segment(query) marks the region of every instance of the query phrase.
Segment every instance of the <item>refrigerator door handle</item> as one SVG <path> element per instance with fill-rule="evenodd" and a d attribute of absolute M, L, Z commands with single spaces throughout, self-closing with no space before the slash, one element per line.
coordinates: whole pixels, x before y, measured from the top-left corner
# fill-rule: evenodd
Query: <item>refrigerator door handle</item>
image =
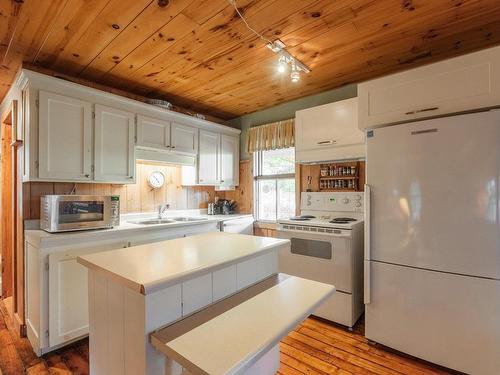
<path fill-rule="evenodd" d="M 364 200 L 365 198 L 364 206 L 364 216 L 365 214 L 364 223 L 364 259 L 365 257 L 364 266 L 364 303 L 369 304 L 371 300 L 371 247 L 370 249 L 371 241 L 371 227 L 370 223 L 371 215 L 371 206 L 370 202 L 371 194 L 371 189 L 369 185 L 365 183 L 364 190 Z"/>

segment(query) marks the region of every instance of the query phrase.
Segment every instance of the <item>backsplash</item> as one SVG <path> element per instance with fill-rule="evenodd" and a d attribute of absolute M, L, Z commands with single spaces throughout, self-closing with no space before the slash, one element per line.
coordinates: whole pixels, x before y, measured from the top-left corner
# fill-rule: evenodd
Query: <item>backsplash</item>
<path fill-rule="evenodd" d="M 216 194 L 214 187 L 181 187 L 181 167 L 150 164 L 151 163 L 137 163 L 136 184 L 124 185 L 85 183 L 36 182 L 23 183 L 24 219 L 38 219 L 40 215 L 40 196 L 50 194 L 70 194 L 74 187 L 74 194 L 83 195 L 87 194 L 106 195 L 120 195 L 120 201 L 121 213 L 150 212 L 155 210 L 159 204 L 170 203 L 172 209 L 190 209 L 207 208 L 208 202 L 213 201 Z M 147 178 L 151 172 L 156 170 L 160 171 L 166 176 L 166 182 L 162 188 L 152 189 L 147 182 Z M 224 197 L 225 192 L 217 192 L 217 196 Z"/>

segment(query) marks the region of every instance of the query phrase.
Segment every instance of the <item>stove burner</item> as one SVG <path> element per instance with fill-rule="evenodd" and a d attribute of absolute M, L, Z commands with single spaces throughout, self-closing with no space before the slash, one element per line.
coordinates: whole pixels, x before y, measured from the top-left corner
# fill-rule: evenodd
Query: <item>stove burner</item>
<path fill-rule="evenodd" d="M 290 220 L 297 221 L 309 221 L 311 219 L 315 218 L 315 216 L 309 215 L 300 215 L 302 216 L 298 216 L 290 217 Z"/>
<path fill-rule="evenodd" d="M 351 218 L 339 217 L 341 218 L 336 218 L 330 221 L 330 223 L 337 224 L 346 224 L 357 220 L 352 218 Z"/>

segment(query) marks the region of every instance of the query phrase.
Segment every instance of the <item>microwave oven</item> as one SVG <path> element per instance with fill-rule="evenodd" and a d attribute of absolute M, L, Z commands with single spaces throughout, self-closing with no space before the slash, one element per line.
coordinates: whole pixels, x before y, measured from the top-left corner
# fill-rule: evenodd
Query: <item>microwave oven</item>
<path fill-rule="evenodd" d="M 40 229 L 51 233 L 94 229 L 111 228 L 120 224 L 120 203 L 119 196 L 103 195 L 46 195 L 41 197 Z"/>

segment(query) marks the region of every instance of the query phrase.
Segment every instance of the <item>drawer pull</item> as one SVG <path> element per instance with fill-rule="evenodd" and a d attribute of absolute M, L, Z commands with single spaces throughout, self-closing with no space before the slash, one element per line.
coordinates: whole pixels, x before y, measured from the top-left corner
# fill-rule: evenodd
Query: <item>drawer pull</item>
<path fill-rule="evenodd" d="M 317 142 L 317 145 L 329 145 L 334 144 L 337 142 L 334 140 L 324 140 L 326 141 L 321 141 Z"/>
<path fill-rule="evenodd" d="M 434 111 L 439 109 L 439 107 L 430 107 L 428 108 L 420 109 L 412 111 L 407 112 L 404 114 L 409 115 L 425 112 Z"/>

